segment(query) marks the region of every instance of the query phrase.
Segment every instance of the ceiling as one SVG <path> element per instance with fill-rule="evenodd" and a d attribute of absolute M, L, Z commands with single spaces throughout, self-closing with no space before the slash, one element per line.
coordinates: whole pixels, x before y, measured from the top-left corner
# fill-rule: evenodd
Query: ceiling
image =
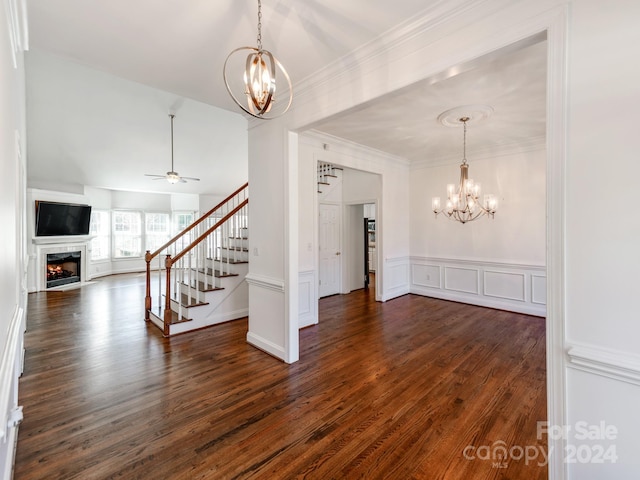
<path fill-rule="evenodd" d="M 235 112 L 239 111 L 227 94 L 221 74 L 226 55 L 238 46 L 256 45 L 257 3 L 253 0 L 169 0 L 159 3 L 155 0 L 113 0 L 106 2 L 95 0 L 49 0 L 28 2 L 30 48 L 52 53 L 116 76 Z M 415 163 L 442 163 L 443 159 L 459 159 L 461 151 L 461 130 L 440 125 L 436 117 L 443 111 L 460 105 L 489 104 L 494 111 L 489 120 L 469 127 L 468 158 L 473 159 L 473 150 L 487 152 L 519 144 L 543 141 L 545 129 L 546 62 L 546 41 L 515 50 L 491 56 L 459 69 L 462 73 L 424 81 L 314 125 L 314 129 L 405 158 Z M 262 7 L 263 46 L 276 54 L 288 71 L 294 85 L 345 55 L 390 30 L 425 14 L 439 0 L 404 0 L 400 2 L 376 0 L 265 0 Z"/>

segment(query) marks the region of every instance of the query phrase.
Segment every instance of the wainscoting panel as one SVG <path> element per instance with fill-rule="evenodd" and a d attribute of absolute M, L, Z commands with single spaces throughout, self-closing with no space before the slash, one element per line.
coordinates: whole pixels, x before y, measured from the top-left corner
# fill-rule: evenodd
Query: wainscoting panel
<path fill-rule="evenodd" d="M 524 274 L 520 273 L 512 273 L 489 270 L 484 270 L 484 295 L 489 296 L 520 301 L 525 302 L 525 282 L 526 278 Z"/>
<path fill-rule="evenodd" d="M 312 270 L 299 272 L 299 328 L 303 328 L 318 323 L 318 316 L 316 296 L 314 290 L 314 286 L 318 284 L 315 280 L 315 272 Z"/>
<path fill-rule="evenodd" d="M 381 300 L 385 301 L 410 293 L 409 278 L 409 269 L 410 271 L 409 257 L 400 257 L 396 258 L 385 259 L 384 265 L 383 286 L 383 294 Z"/>
<path fill-rule="evenodd" d="M 17 406 L 18 398 L 18 379 L 22 370 L 23 348 L 23 333 L 25 329 L 25 313 L 23 309 L 16 305 L 14 312 L 9 325 L 4 347 L 0 359 L 0 474 L 2 479 L 10 479 L 14 457 L 18 425 L 22 419 L 22 407 Z"/>
<path fill-rule="evenodd" d="M 412 264 L 411 269 L 412 275 L 411 280 L 412 284 L 423 287 L 441 288 L 441 267 L 433 265 L 420 265 Z"/>
<path fill-rule="evenodd" d="M 285 316 L 285 307 L 284 280 L 250 273 L 245 278 L 249 287 L 249 330 L 247 334 L 247 342 L 279 359 L 285 361 L 286 357 L 285 338 L 285 333 L 282 327 L 282 320 Z"/>
<path fill-rule="evenodd" d="M 416 294 L 493 308 L 546 317 L 546 270 L 544 266 L 537 266 L 440 258 L 420 257 L 410 257 L 410 292 Z"/>
<path fill-rule="evenodd" d="M 448 266 L 444 266 L 444 271 L 445 277 L 444 284 L 446 290 L 451 290 L 464 293 L 477 295 L 479 292 L 479 285 L 480 271 L 476 268 L 464 268 Z"/>
<path fill-rule="evenodd" d="M 546 305 L 546 277 L 539 275 L 531 275 L 531 299 L 532 303 L 542 305 Z"/>

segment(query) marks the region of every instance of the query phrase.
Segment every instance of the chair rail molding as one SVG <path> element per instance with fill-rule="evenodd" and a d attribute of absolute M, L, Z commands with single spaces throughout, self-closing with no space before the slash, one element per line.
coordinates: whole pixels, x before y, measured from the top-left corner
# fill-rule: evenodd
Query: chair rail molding
<path fill-rule="evenodd" d="M 279 292 L 284 293 L 285 289 L 284 282 L 282 279 L 278 279 L 266 276 L 256 274 L 252 273 L 248 273 L 245 278 L 245 279 L 249 285 L 267 289 Z"/>
<path fill-rule="evenodd" d="M 640 355 L 619 351 L 593 345 L 585 344 L 584 343 L 568 343 L 567 348 L 567 353 L 569 361 L 567 367 L 582 371 L 635 385 L 640 387 Z"/>

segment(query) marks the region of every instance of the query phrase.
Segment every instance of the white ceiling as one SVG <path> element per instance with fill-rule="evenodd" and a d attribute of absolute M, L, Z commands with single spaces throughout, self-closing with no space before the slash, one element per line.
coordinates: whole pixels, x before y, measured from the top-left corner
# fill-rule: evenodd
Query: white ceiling
<path fill-rule="evenodd" d="M 507 151 L 512 152 L 544 144 L 546 123 L 546 42 L 537 42 L 532 45 L 480 59 L 469 65 L 456 68 L 457 74 L 440 79 L 428 79 L 317 124 L 314 129 L 399 156 L 410 161 L 412 165 L 432 165 L 456 162 L 462 159 L 463 131 L 459 123 L 453 128 L 443 125 L 438 119 L 439 114 L 454 108 L 462 115 L 470 117 L 467 138 L 467 157 L 471 162 L 474 157 L 485 157 Z M 492 111 L 486 119 L 475 120 L 479 107 L 491 107 Z"/>
<path fill-rule="evenodd" d="M 238 108 L 229 100 L 222 78 L 224 59 L 234 49 L 241 46 L 255 46 L 257 31 L 257 0 L 117 0 L 48 0 L 29 2 L 28 11 L 31 46 L 74 59 L 89 66 L 147 85 L 234 111 Z M 293 81 L 297 82 L 428 7 L 435 0 L 404 0 L 392 4 L 387 0 L 264 0 L 262 8 L 262 26 L 263 46 L 274 53 L 285 66 Z"/>
<path fill-rule="evenodd" d="M 222 79 L 222 67 L 228 52 L 240 46 L 254 46 L 256 42 L 257 2 L 253 0 L 109 0 L 49 0 L 29 2 L 28 9 L 31 47 L 63 56 L 90 67 L 130 80 L 235 112 L 240 111 L 229 98 Z M 444 110 L 465 104 L 488 104 L 494 108 L 492 118 L 469 128 L 468 157 L 472 162 L 474 151 L 490 152 L 503 147 L 543 141 L 545 128 L 546 41 L 519 50 L 491 57 L 460 69 L 463 73 L 437 79 L 430 79 L 315 125 L 315 129 L 406 158 L 413 162 L 440 163 L 446 158 L 460 158 L 461 131 L 438 124 L 436 118 Z M 420 16 L 439 0 L 404 0 L 398 3 L 382 0 L 263 0 L 263 47 L 275 53 L 288 70 L 294 85 L 330 63 L 334 63 L 354 49 L 381 36 L 387 31 Z M 182 167 L 185 175 L 199 176 L 186 167 Z"/>

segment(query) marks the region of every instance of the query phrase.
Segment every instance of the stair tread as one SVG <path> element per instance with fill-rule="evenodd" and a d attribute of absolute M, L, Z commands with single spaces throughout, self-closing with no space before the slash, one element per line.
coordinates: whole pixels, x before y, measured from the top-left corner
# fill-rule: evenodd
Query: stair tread
<path fill-rule="evenodd" d="M 242 252 L 249 252 L 249 249 L 244 247 L 221 247 L 222 250 L 228 250 Z"/>
<path fill-rule="evenodd" d="M 176 324 L 193 321 L 185 317 L 179 319 L 177 312 L 171 310 L 171 320 L 170 324 Z M 164 308 L 156 308 L 148 311 L 150 314 L 155 316 L 160 322 L 164 322 Z"/>
<path fill-rule="evenodd" d="M 214 286 L 212 285 L 205 288 L 204 283 L 204 282 L 199 281 L 197 287 L 193 287 L 193 285 L 192 284 L 191 288 L 197 288 L 198 291 L 203 292 L 209 292 L 213 291 L 224 290 L 224 287 L 220 287 Z M 191 306 L 195 305 L 191 305 L 187 306 L 187 305 L 183 303 L 183 306 L 187 307 Z M 186 283 L 182 282 L 180 282 L 184 285 L 188 285 Z M 203 305 L 209 304 L 207 303 L 200 303 Z"/>
<path fill-rule="evenodd" d="M 181 294 L 181 302 L 180 302 L 183 308 L 190 308 L 198 306 L 208 305 L 210 303 L 201 301 L 199 303 L 195 298 L 191 298 L 190 304 L 188 298 L 188 297 L 185 293 Z M 204 289 L 199 291 L 204 292 Z M 172 298 L 173 301 L 175 301 L 175 298 Z M 183 285 L 187 285 L 184 282 Z"/>
<path fill-rule="evenodd" d="M 206 273 L 206 274 L 211 276 L 213 274 L 217 278 L 222 278 L 238 276 L 238 274 L 236 273 L 223 273 L 219 270 L 217 270 L 213 271 L 210 267 L 205 269 L 198 269 L 197 271 L 200 273 Z"/>
<path fill-rule="evenodd" d="M 243 237 L 235 236 L 231 236 L 228 238 L 238 240 L 248 240 L 249 238 L 250 237 L 242 236 Z"/>
<path fill-rule="evenodd" d="M 207 257 L 207 260 L 218 261 L 222 261 L 223 263 L 236 264 L 242 264 L 249 263 L 249 261 L 247 260 L 232 260 L 230 259 L 227 263 L 227 257 L 222 257 L 214 259 Z"/>
<path fill-rule="evenodd" d="M 220 261 L 223 263 L 234 264 L 245 264 L 250 263 L 246 260 L 234 260 L 228 259 L 225 257 L 223 257 L 219 259 L 216 261 Z"/>
<path fill-rule="evenodd" d="M 317 183 L 320 185 L 330 185 L 330 183 L 318 181 Z"/>

